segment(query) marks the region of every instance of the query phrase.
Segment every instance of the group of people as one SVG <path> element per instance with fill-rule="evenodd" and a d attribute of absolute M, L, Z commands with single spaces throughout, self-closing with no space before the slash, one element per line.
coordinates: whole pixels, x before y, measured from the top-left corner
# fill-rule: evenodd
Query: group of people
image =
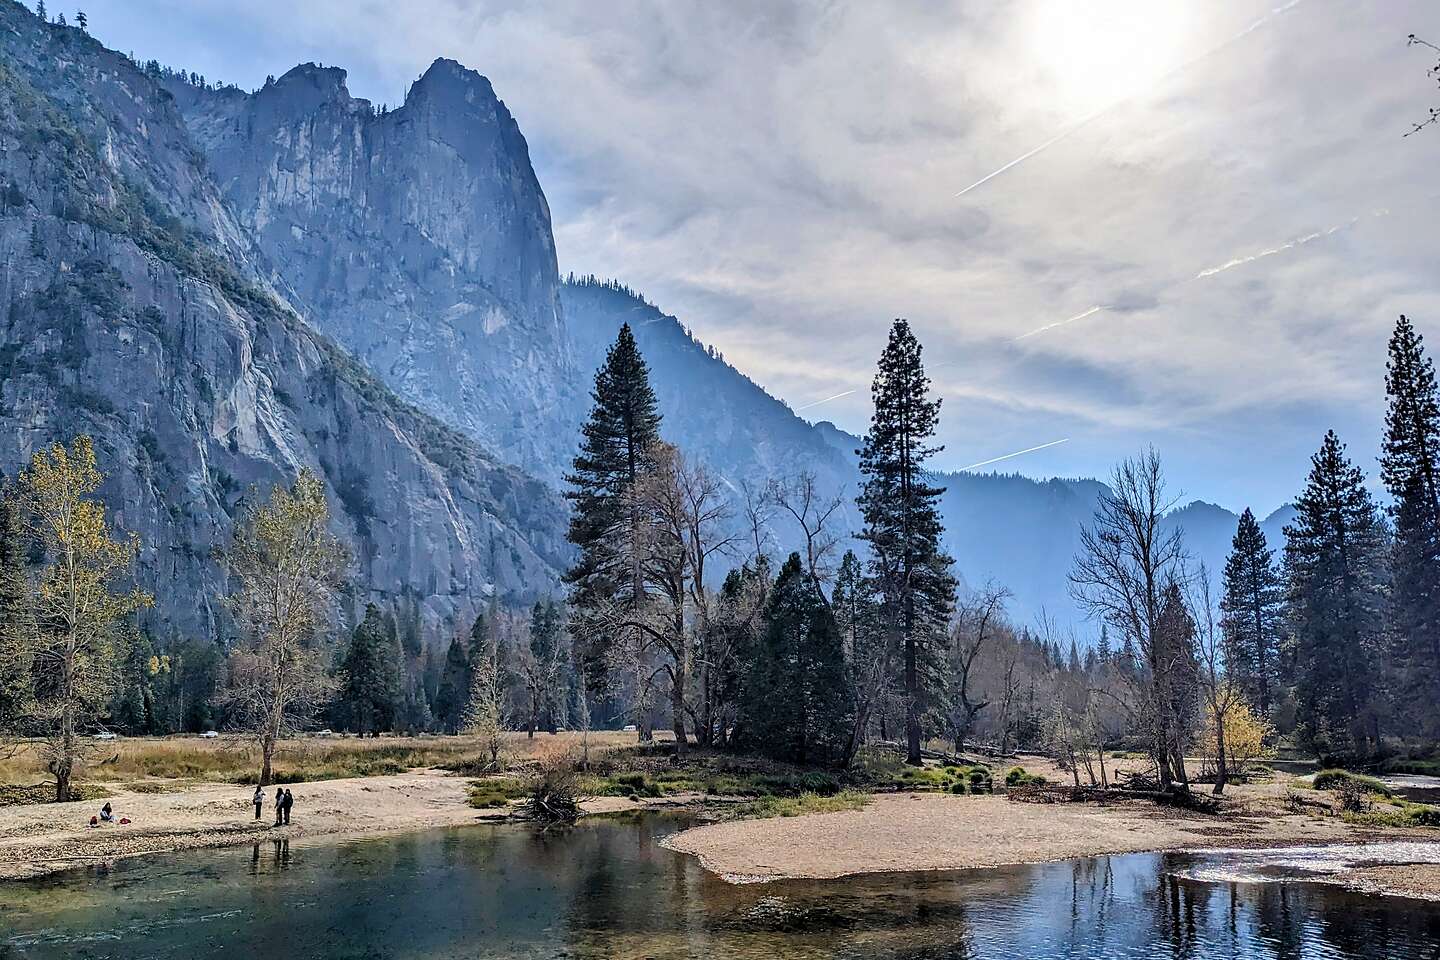
<path fill-rule="evenodd" d="M 294 799 L 289 788 L 277 788 L 274 799 L 275 817 L 275 825 L 289 825 Z M 257 785 L 252 800 L 256 821 L 261 819 L 265 797 L 263 788 Z"/>
<path fill-rule="evenodd" d="M 108 801 L 102 807 L 98 816 L 92 816 L 89 822 L 89 826 L 93 828 L 101 826 L 103 824 L 115 824 L 128 825 L 131 821 L 125 817 L 117 817 L 111 805 Z"/>

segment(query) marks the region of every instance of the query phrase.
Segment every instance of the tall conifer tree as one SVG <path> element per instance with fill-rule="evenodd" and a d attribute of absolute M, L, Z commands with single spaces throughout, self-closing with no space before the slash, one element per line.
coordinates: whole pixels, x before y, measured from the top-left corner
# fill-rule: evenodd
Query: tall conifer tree
<path fill-rule="evenodd" d="M 445 732 L 454 733 L 459 731 L 468 702 L 472 678 L 470 661 L 465 639 L 457 636 L 448 644 L 443 665 L 440 672 L 434 700 L 434 719 Z"/>
<path fill-rule="evenodd" d="M 1278 647 L 1283 608 L 1282 583 L 1265 536 L 1251 510 L 1247 508 L 1240 518 L 1223 574 L 1223 589 L 1220 606 L 1227 673 L 1261 717 L 1268 717 L 1274 704 L 1274 689 L 1279 660 Z"/>
<path fill-rule="evenodd" d="M 401 699 L 400 644 L 391 622 L 374 603 L 367 605 L 363 619 L 354 629 L 340 665 L 340 699 L 354 730 L 362 736 L 369 734 L 378 736 L 381 731 L 393 728 Z"/>
<path fill-rule="evenodd" d="M 1433 727 L 1437 723 L 1434 706 L 1440 699 L 1440 405 L 1432 361 L 1425 355 L 1423 340 L 1403 314 L 1390 340 L 1386 384 L 1389 401 L 1381 465 L 1383 479 L 1394 500 L 1390 510 L 1394 520 L 1393 589 L 1390 611 L 1398 658 L 1410 682 L 1405 693 L 1416 719 Z"/>
<path fill-rule="evenodd" d="M 815 579 L 805 569 L 798 553 L 792 553 L 778 576 L 766 606 L 765 629 L 758 646 L 747 685 L 744 705 L 746 737 L 756 749 L 782 760 L 799 763 L 834 763 L 843 761 L 849 736 L 853 702 L 847 680 L 844 644 L 838 624 Z"/>
<path fill-rule="evenodd" d="M 572 510 L 568 538 L 578 549 L 580 557 L 564 577 L 571 590 L 569 604 L 574 616 L 572 635 L 581 643 L 587 676 L 597 686 L 603 678 L 605 649 L 609 638 L 593 636 L 585 621 L 596 609 L 614 601 L 633 605 L 644 595 L 643 574 L 637 561 L 641 551 L 624 549 L 624 543 L 637 537 L 640 521 L 626 496 L 638 478 L 653 469 L 653 449 L 659 438 L 661 417 L 645 364 L 628 324 L 623 324 L 594 380 L 592 413 L 583 428 L 581 446 L 567 479 Z"/>
<path fill-rule="evenodd" d="M 1288 609 L 1294 640 L 1295 679 L 1300 727 L 1307 740 L 1323 754 L 1341 757 L 1366 754 L 1379 740 L 1377 703 L 1376 662 L 1380 644 L 1384 531 L 1376 507 L 1364 485 L 1364 474 L 1346 458 L 1343 446 L 1331 430 L 1313 461 L 1306 488 L 1296 502 L 1297 517 L 1286 529 L 1285 569 Z"/>
<path fill-rule="evenodd" d="M 894 322 L 872 386 L 873 415 L 859 458 L 864 481 L 858 503 L 865 523 L 860 536 L 870 546 L 869 572 L 895 647 L 899 650 L 906 715 L 907 763 L 921 764 L 922 719 L 929 708 L 937 681 L 935 654 L 944 641 L 955 600 L 956 582 L 951 570 L 953 560 L 941 549 L 942 526 L 937 507 L 944 488 L 930 485 L 925 463 L 943 447 L 930 444 L 937 428 L 941 401 L 930 397 L 930 382 L 923 369 L 920 345 L 905 319 Z"/>

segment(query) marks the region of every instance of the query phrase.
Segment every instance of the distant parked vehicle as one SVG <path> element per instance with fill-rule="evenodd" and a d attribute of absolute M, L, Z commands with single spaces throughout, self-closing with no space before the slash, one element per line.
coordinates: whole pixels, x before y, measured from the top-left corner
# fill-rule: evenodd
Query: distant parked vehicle
<path fill-rule="evenodd" d="M 198 735 L 201 739 L 211 739 L 218 738 L 219 736 L 218 732 L 214 730 L 207 730 Z"/>
<path fill-rule="evenodd" d="M 118 734 L 110 731 L 102 731 L 93 735 L 93 740 L 110 741 L 118 739 Z"/>
<path fill-rule="evenodd" d="M 326 728 L 312 734 L 317 737 L 330 737 L 335 735 L 333 730 Z"/>
<path fill-rule="evenodd" d="M 622 727 L 622 732 L 636 732 L 638 727 L 634 724 L 629 724 Z"/>

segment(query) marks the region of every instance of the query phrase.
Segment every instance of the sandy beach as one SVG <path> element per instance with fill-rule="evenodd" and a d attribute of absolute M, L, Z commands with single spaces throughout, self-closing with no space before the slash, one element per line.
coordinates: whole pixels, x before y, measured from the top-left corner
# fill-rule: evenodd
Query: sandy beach
<path fill-rule="evenodd" d="M 117 816 L 131 819 L 132 823 L 88 827 L 103 800 L 0 807 L 0 880 L 40 876 L 69 868 L 130 856 L 282 839 L 315 842 L 504 820 L 506 810 L 477 810 L 467 805 L 468 778 L 437 771 L 418 771 L 395 775 L 333 780 L 291 785 L 295 803 L 290 826 L 273 826 L 273 787 L 268 793 L 261 821 L 254 820 L 250 787 L 224 784 L 195 785 L 169 793 L 138 793 L 115 790 L 109 800 Z M 643 804 L 607 796 L 586 803 L 586 812 L 599 813 L 633 809 Z"/>
<path fill-rule="evenodd" d="M 861 873 L 969 869 L 1143 851 L 1335 844 L 1404 838 L 1440 841 L 1437 832 L 1354 827 L 1340 820 L 1282 811 L 1275 802 L 1273 789 L 1247 789 L 1223 815 L 1212 816 L 1160 808 L 1144 800 L 1111 805 L 1016 803 L 999 796 L 959 797 L 940 794 L 896 794 L 880 796 L 864 809 L 801 817 L 719 823 L 686 830 L 667 841 L 670 848 L 696 856 L 707 869 L 737 883 L 790 878 L 832 878 Z M 1356 889 L 1440 899 L 1440 870 L 1426 866 L 1369 867 L 1354 873 Z"/>

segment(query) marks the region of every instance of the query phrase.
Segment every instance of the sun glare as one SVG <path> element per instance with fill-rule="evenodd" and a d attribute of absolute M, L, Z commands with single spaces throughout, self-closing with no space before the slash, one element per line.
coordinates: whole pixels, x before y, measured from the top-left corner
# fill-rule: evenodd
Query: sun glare
<path fill-rule="evenodd" d="M 1099 0 L 1085 3 L 1074 0 L 1054 0 L 1036 5 L 1025 28 L 1030 55 L 1047 85 L 1046 95 L 1065 110 L 1087 113 L 1146 91 L 1191 55 L 1191 32 L 1195 25 L 1192 5 L 1172 0 Z"/>

